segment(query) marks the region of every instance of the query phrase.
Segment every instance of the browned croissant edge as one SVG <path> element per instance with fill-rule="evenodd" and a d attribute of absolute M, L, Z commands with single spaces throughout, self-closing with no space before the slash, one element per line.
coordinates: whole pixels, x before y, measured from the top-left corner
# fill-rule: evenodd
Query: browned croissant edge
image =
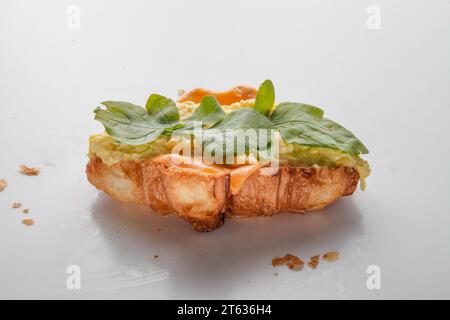
<path fill-rule="evenodd" d="M 333 202 L 339 197 L 353 194 L 360 178 L 357 170 L 347 167 L 302 167 L 283 164 L 275 175 L 261 175 L 259 169 L 247 179 L 236 194 L 230 192 L 230 176 L 226 173 L 209 173 L 187 168 L 183 168 L 155 159 L 136 161 L 124 160 L 112 166 L 105 165 L 99 157 L 91 157 L 86 169 L 88 180 L 95 186 L 116 200 L 127 203 L 149 206 L 152 210 L 164 214 L 175 213 L 190 223 L 196 231 L 204 232 L 214 230 L 223 225 L 226 217 L 242 217 L 269 216 L 279 212 L 295 212 L 300 213 L 321 209 Z"/>

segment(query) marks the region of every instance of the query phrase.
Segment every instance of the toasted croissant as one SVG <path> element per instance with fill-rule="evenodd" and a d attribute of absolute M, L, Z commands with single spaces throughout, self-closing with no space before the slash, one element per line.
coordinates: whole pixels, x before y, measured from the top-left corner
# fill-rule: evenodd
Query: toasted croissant
<path fill-rule="evenodd" d="M 148 206 L 153 210 L 164 214 L 175 213 L 192 224 L 196 231 L 211 231 L 219 227 L 224 223 L 225 217 L 242 217 L 267 216 L 280 212 L 303 212 L 321 209 L 342 196 L 351 195 L 355 190 L 360 176 L 356 169 L 345 167 L 305 167 L 282 165 L 274 175 L 262 175 L 260 168 L 247 178 L 237 192 L 232 192 L 230 184 L 230 173 L 225 171 L 202 170 L 174 165 L 164 157 L 138 161 L 123 161 L 111 166 L 105 165 L 99 157 L 92 157 L 87 166 L 87 177 L 92 184 L 115 199 L 123 202 Z"/>

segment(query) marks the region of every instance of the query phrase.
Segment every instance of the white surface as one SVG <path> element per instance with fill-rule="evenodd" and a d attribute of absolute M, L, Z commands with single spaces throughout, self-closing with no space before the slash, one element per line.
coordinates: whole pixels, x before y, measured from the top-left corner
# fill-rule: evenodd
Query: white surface
<path fill-rule="evenodd" d="M 9 188 L 0 194 L 0 298 L 450 298 L 450 163 L 449 159 L 450 71 L 450 1 L 423 1 L 187 1 L 11 1 L 2 1 L 0 13 L 0 176 L 9 182 Z M 176 218 L 144 214 L 146 210 L 112 201 L 89 185 L 84 174 L 88 136 L 103 129 L 93 119 L 92 109 L 104 99 L 118 99 L 143 104 L 152 91 L 175 97 L 178 89 L 200 86 L 223 89 L 239 83 L 257 85 L 267 77 L 274 81 L 279 99 L 311 103 L 324 108 L 328 116 L 350 128 L 370 149 L 369 160 L 373 169 L 366 193 L 359 192 L 318 213 L 306 215 L 281 215 L 277 217 L 227 221 L 223 228 L 208 234 L 195 233 L 188 224 Z M 332 250 L 341 251 L 341 259 L 334 263 L 322 263 L 316 271 L 295 272 L 270 266 L 272 257 L 289 252 L 306 258 Z M 82 267 L 82 291 L 69 291 L 66 287 L 66 267 L 73 264 Z M 381 269 L 382 290 L 369 292 L 366 285 L 368 265 L 378 265 Z M 66 26 L 66 9 L 72 3 L 81 7 L 81 29 L 69 31 Z M 366 9 L 371 3 L 381 7 L 381 30 L 368 30 Z M 21 201 L 37 224 L 27 227 L 20 223 L 23 214 L 10 208 L 13 201 Z M 21 163 L 42 167 L 42 174 L 37 177 L 23 177 L 16 171 Z"/>

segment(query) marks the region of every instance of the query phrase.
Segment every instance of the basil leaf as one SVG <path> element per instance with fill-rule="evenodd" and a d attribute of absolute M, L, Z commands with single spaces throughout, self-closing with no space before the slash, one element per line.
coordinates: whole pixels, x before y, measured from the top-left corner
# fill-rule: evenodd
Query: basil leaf
<path fill-rule="evenodd" d="M 212 127 L 214 129 L 219 129 L 220 131 L 224 131 L 228 129 L 244 129 L 272 128 L 273 126 L 272 122 L 268 118 L 263 116 L 259 113 L 253 108 L 241 108 L 231 112 L 227 114 L 221 122 Z"/>
<path fill-rule="evenodd" d="M 210 127 L 216 124 L 221 121 L 225 117 L 225 113 L 217 100 L 214 96 L 205 96 L 201 101 L 200 105 L 197 107 L 191 117 L 188 118 L 187 121 L 189 123 L 196 121 L 202 122 L 203 126 Z"/>
<path fill-rule="evenodd" d="M 106 132 L 118 141 L 130 145 L 140 145 L 151 142 L 155 140 L 166 131 L 170 132 L 171 129 L 179 125 L 179 117 L 178 108 L 174 108 L 169 105 L 165 106 L 162 104 L 152 109 L 152 113 L 147 112 L 144 108 L 130 103 L 117 101 L 107 101 L 102 103 L 107 109 L 105 110 L 99 107 L 94 110 L 95 118 L 104 125 Z"/>
<path fill-rule="evenodd" d="M 170 124 L 179 122 L 180 118 L 178 109 L 175 102 L 172 100 L 163 96 L 156 94 L 152 94 L 148 99 L 146 104 L 146 108 L 148 112 L 156 117 L 160 123 L 165 123 Z"/>
<path fill-rule="evenodd" d="M 320 147 L 340 150 L 354 155 L 367 154 L 368 151 L 364 144 L 349 131 L 337 123 L 333 121 L 323 117 L 323 111 L 319 108 L 313 106 L 297 103 L 288 103 L 280 103 L 272 115 L 271 119 L 274 124 L 280 131 L 281 136 L 286 143 L 294 143 L 305 146 Z"/>
<path fill-rule="evenodd" d="M 204 147 L 224 156 L 232 153 L 237 155 L 254 147 L 255 142 L 248 139 L 250 133 L 254 137 L 256 132 L 258 150 L 267 150 L 270 146 L 270 129 L 279 130 L 284 142 L 308 146 L 334 149 L 356 155 L 369 153 L 367 149 L 362 142 L 349 131 L 337 123 L 324 117 L 324 111 L 314 106 L 298 103 L 287 102 L 279 104 L 268 118 L 274 107 L 275 95 L 273 84 L 269 79 L 261 84 L 256 97 L 254 108 L 241 108 L 226 114 L 214 96 L 206 96 L 185 123 L 181 123 L 178 108 L 173 100 L 157 94 L 152 94 L 147 101 L 145 109 L 131 103 L 115 101 L 107 101 L 102 103 L 107 109 L 95 108 L 95 119 L 103 124 L 107 133 L 120 142 L 132 145 L 140 145 L 154 141 L 161 135 L 183 135 L 194 136 Z M 202 131 L 194 127 L 194 122 L 202 122 Z M 237 139 L 238 135 L 245 135 L 246 139 Z M 249 129 L 255 129 L 254 133 L 244 131 Z"/>
<path fill-rule="evenodd" d="M 257 150 L 263 150 L 267 148 L 270 141 L 270 130 L 273 126 L 272 122 L 253 108 L 241 108 L 226 114 L 222 121 L 208 129 L 204 129 L 201 136 L 197 133 L 194 133 L 198 141 L 202 142 L 204 150 L 213 155 L 220 157 L 238 155 L 246 153 L 255 146 Z M 247 129 L 253 129 L 257 137 L 248 135 L 244 140 L 242 136 Z"/>
<path fill-rule="evenodd" d="M 273 84 L 271 80 L 265 80 L 260 86 L 257 93 L 254 107 L 257 111 L 266 116 L 268 116 L 273 108 L 275 100 L 275 92 Z"/>

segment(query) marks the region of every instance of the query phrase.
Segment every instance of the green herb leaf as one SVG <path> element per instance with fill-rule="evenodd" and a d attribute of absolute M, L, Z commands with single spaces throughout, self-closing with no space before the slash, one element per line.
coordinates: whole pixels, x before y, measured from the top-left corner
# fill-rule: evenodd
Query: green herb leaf
<path fill-rule="evenodd" d="M 278 105 L 271 118 L 274 125 L 278 128 L 283 139 L 287 143 L 294 143 L 305 146 L 320 147 L 340 150 L 355 155 L 369 153 L 364 144 L 349 131 L 337 123 L 333 121 L 323 117 L 323 111 L 319 108 L 304 104 L 287 102 Z"/>
<path fill-rule="evenodd" d="M 109 101 L 102 103 L 107 109 L 95 108 L 95 119 L 103 124 L 107 133 L 120 142 L 132 145 L 140 145 L 154 141 L 161 135 L 177 134 L 195 136 L 202 144 L 206 150 L 212 150 L 220 155 L 239 154 L 244 150 L 248 151 L 251 142 L 247 139 L 236 139 L 237 135 L 243 135 L 242 130 L 253 129 L 257 130 L 258 148 L 263 149 L 271 147 L 267 145 L 261 145 L 260 141 L 269 141 L 270 129 L 278 129 L 285 143 L 294 143 L 305 146 L 328 148 L 356 155 L 369 153 L 367 149 L 362 142 L 349 131 L 337 123 L 324 117 L 324 113 L 321 109 L 314 106 L 298 103 L 285 102 L 278 105 L 269 118 L 274 106 L 275 94 L 273 85 L 270 80 L 265 80 L 259 89 L 256 98 L 254 108 L 241 108 L 226 114 L 214 96 L 205 96 L 192 115 L 185 123 L 181 123 L 178 108 L 173 100 L 157 94 L 152 94 L 147 101 L 145 109 L 127 102 Z M 203 126 L 201 131 L 194 127 L 195 121 L 201 121 Z"/>
<path fill-rule="evenodd" d="M 275 100 L 275 92 L 273 84 L 271 80 L 265 80 L 261 85 L 259 88 L 256 96 L 254 108 L 263 115 L 268 116 L 273 108 Z"/>
<path fill-rule="evenodd" d="M 187 122 L 202 121 L 203 126 L 210 127 L 216 124 L 225 118 L 225 114 L 216 98 L 213 96 L 205 96 L 202 100 L 200 104 L 195 110 L 192 116 L 187 119 Z"/>
<path fill-rule="evenodd" d="M 259 113 L 253 108 L 241 108 L 228 113 L 222 121 L 211 128 L 218 129 L 222 131 L 229 129 L 256 129 L 261 128 L 261 129 L 274 127 L 268 118 L 263 116 Z"/>
<path fill-rule="evenodd" d="M 270 141 L 270 133 L 269 129 L 273 128 L 273 124 L 269 119 L 258 112 L 253 108 L 241 108 L 226 114 L 222 121 L 208 129 L 204 129 L 201 136 L 195 133 L 197 140 L 202 142 L 204 149 L 211 154 L 219 155 L 219 158 L 224 156 L 237 155 L 247 153 L 251 149 L 255 149 L 254 151 L 266 149 Z M 246 135 L 248 129 L 253 129 L 257 136 Z M 242 140 L 243 135 L 247 137 Z M 240 139 L 235 139 L 239 136 Z"/>
<path fill-rule="evenodd" d="M 105 110 L 99 107 L 94 110 L 96 120 L 100 121 L 104 125 L 106 132 L 118 141 L 130 145 L 140 145 L 154 141 L 165 132 L 169 132 L 179 125 L 179 116 L 178 109 L 168 104 L 159 103 L 155 104 L 151 103 L 150 113 L 141 107 L 130 103 L 117 101 L 107 101 L 101 103 L 107 108 Z"/>
<path fill-rule="evenodd" d="M 146 108 L 149 113 L 153 115 L 158 119 L 157 121 L 161 123 L 172 124 L 179 122 L 180 118 L 178 109 L 175 102 L 172 100 L 163 96 L 156 94 L 152 94 L 148 99 L 146 104 Z"/>

